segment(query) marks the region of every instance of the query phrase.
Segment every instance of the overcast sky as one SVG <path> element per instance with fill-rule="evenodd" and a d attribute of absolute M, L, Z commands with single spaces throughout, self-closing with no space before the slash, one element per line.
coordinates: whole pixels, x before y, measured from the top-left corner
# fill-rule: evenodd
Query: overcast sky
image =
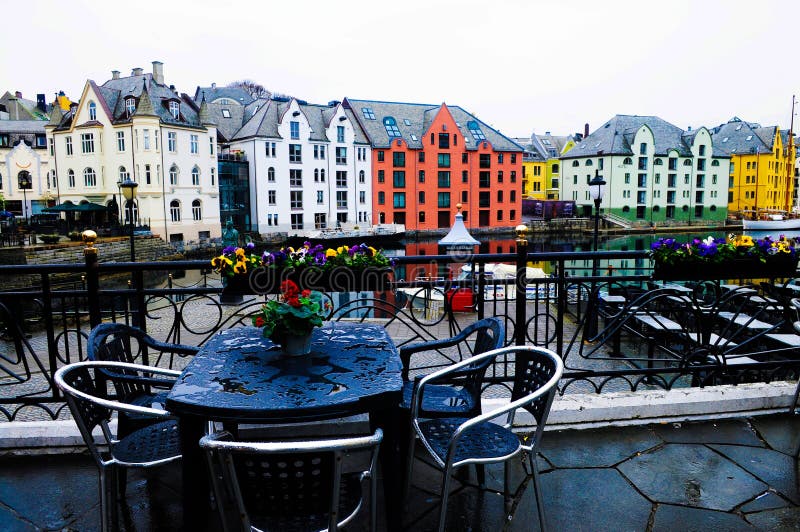
<path fill-rule="evenodd" d="M 350 98 L 459 105 L 509 136 L 529 136 L 531 132 L 561 134 L 580 132 L 587 121 L 593 130 L 616 114 L 656 115 L 680 127 L 715 126 L 733 117 L 789 128 L 792 94 L 800 94 L 800 0 L 538 1 L 527 0 L 275 1 L 244 2 L 149 0 L 130 2 L 75 0 L 67 2 L 28 1 L 14 4 L 18 15 L 0 31 L 0 90 L 20 90 L 30 99 L 43 92 L 50 102 L 58 89 L 77 101 L 87 77 L 103 84 L 115 68 L 128 76 L 134 66 L 150 71 L 153 59 L 163 61 L 166 82 L 191 95 L 198 85 L 225 84 L 243 78 L 253 79 L 272 91 L 293 95 L 315 104 Z"/>

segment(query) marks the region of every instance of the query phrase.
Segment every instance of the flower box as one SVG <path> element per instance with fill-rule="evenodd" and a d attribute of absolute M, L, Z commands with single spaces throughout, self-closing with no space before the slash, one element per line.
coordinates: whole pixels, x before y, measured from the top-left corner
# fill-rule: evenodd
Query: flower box
<path fill-rule="evenodd" d="M 667 264 L 655 263 L 653 274 L 653 280 L 710 280 L 785 278 L 796 276 L 797 259 L 787 255 L 786 257 L 775 257 L 765 262 L 755 259 L 735 259 L 714 263 L 701 263 Z"/>
<path fill-rule="evenodd" d="M 223 295 L 229 295 L 276 294 L 281 292 L 281 282 L 289 280 L 304 288 L 325 292 L 340 292 L 385 291 L 391 289 L 391 268 L 368 267 L 361 269 L 339 267 L 328 270 L 324 270 L 314 267 L 309 267 L 297 270 L 278 270 L 266 267 L 253 269 L 247 274 L 238 274 L 231 277 L 225 277 L 223 283 Z"/>

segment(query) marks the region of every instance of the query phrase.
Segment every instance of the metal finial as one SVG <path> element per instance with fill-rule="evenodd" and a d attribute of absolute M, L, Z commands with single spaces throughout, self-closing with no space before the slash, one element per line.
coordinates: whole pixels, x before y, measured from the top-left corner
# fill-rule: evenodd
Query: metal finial
<path fill-rule="evenodd" d="M 93 247 L 97 238 L 97 233 L 92 230 L 86 230 L 82 232 L 82 240 L 87 246 L 84 250 L 84 255 L 97 255 L 97 248 Z"/>

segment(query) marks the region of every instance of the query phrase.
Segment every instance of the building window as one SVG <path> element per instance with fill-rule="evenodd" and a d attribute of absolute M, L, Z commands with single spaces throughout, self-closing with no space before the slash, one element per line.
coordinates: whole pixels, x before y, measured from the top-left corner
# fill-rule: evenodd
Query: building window
<path fill-rule="evenodd" d="M 451 176 L 449 171 L 438 171 L 438 186 L 441 188 L 450 188 L 450 182 Z"/>
<path fill-rule="evenodd" d="M 70 156 L 73 155 L 73 152 L 72 137 L 69 136 L 65 138 L 65 141 L 66 155 Z"/>
<path fill-rule="evenodd" d="M 503 153 L 499 153 L 498 152 L 497 157 L 498 164 L 503 164 L 504 160 L 504 155 Z"/>
<path fill-rule="evenodd" d="M 212 187 L 216 185 L 215 172 L 215 168 L 212 167 L 210 170 L 211 185 Z"/>
<path fill-rule="evenodd" d="M 314 218 L 315 216 L 315 229 L 323 229 L 327 228 L 326 213 L 315 213 Z"/>
<path fill-rule="evenodd" d="M 81 136 L 81 145 L 82 153 L 86 154 L 87 153 L 94 153 L 94 138 L 93 133 L 82 133 Z"/>
<path fill-rule="evenodd" d="M 376 118 L 374 113 L 372 109 L 367 107 L 363 107 L 365 108 L 362 108 L 362 113 L 366 120 L 376 120 Z"/>
<path fill-rule="evenodd" d="M 419 152 L 418 153 L 418 162 L 423 163 L 425 162 L 425 152 L 421 151 Z"/>
<path fill-rule="evenodd" d="M 359 173 L 359 182 L 360 184 L 364 184 L 365 182 L 365 172 L 364 170 L 360 170 Z"/>
<path fill-rule="evenodd" d="M 84 171 L 84 183 L 86 187 L 96 187 L 97 183 L 96 178 L 96 174 L 92 168 L 86 168 Z"/>
<path fill-rule="evenodd" d="M 382 204 L 381 205 L 385 204 L 385 192 L 381 191 L 379 191 L 378 194 L 378 204 Z"/>
<path fill-rule="evenodd" d="M 301 145 L 297 144 L 289 144 L 289 163 L 302 163 L 302 149 Z"/>
<path fill-rule="evenodd" d="M 268 182 L 275 182 L 275 168 L 273 167 L 269 167 L 267 172 Z"/>
<path fill-rule="evenodd" d="M 392 153 L 393 157 L 393 166 L 396 167 L 405 167 L 405 152 L 394 152 Z"/>
<path fill-rule="evenodd" d="M 497 193 L 497 201 L 498 203 L 502 203 L 504 201 L 504 197 L 503 190 L 498 190 Z"/>
<path fill-rule="evenodd" d="M 292 213 L 291 216 L 291 228 L 297 230 L 301 230 L 304 226 L 303 217 L 303 213 Z"/>
<path fill-rule="evenodd" d="M 419 183 L 424 183 L 425 181 L 425 171 L 423 170 L 419 170 L 418 175 L 418 179 Z"/>
<path fill-rule="evenodd" d="M 483 169 L 487 169 L 491 167 L 491 155 L 489 154 L 480 154 L 479 157 L 479 168 Z"/>
<path fill-rule="evenodd" d="M 174 119 L 178 120 L 180 113 L 180 106 L 179 102 L 171 101 L 170 100 L 169 105 L 170 113 Z"/>
<path fill-rule="evenodd" d="M 638 174 L 638 187 L 641 188 L 646 188 L 647 186 L 647 174 Z"/>
<path fill-rule="evenodd" d="M 290 124 L 290 138 L 295 140 L 300 138 L 299 129 L 299 122 L 295 121 L 291 121 Z"/>
<path fill-rule="evenodd" d="M 468 192 L 466 191 L 462 191 L 461 194 L 461 201 L 462 203 L 466 203 L 468 200 Z"/>
<path fill-rule="evenodd" d="M 290 207 L 293 209 L 303 209 L 303 191 L 296 191 L 292 190 L 294 191 L 290 191 Z"/>
<path fill-rule="evenodd" d="M 418 215 L 419 224 L 420 223 L 424 223 L 425 221 L 425 213 L 424 211 L 420 211 Z"/>
<path fill-rule="evenodd" d="M 479 207 L 487 207 L 487 209 L 490 205 L 490 192 L 488 191 L 483 191 L 479 192 Z"/>
<path fill-rule="evenodd" d="M 421 204 L 425 204 L 425 191 L 419 191 L 418 194 L 418 203 Z"/>
<path fill-rule="evenodd" d="M 703 188 L 705 184 L 705 178 L 704 174 L 698 174 L 696 177 L 696 188 Z"/>
<path fill-rule="evenodd" d="M 214 155 L 215 147 L 215 140 L 213 136 L 209 136 L 209 151 L 210 155 Z"/>
<path fill-rule="evenodd" d="M 364 191 L 359 191 L 359 203 L 361 204 L 365 204 L 366 202 L 366 192 Z"/>
<path fill-rule="evenodd" d="M 450 207 L 450 192 L 438 192 L 438 199 L 437 203 L 438 207 L 442 208 L 446 207 Z"/>
<path fill-rule="evenodd" d="M 302 187 L 302 170 L 298 169 L 291 169 L 289 173 L 290 173 L 290 186 L 295 187 Z"/>
<path fill-rule="evenodd" d="M 130 175 L 124 166 L 120 166 L 118 171 L 119 177 L 119 182 L 123 182 L 129 179 Z"/>
<path fill-rule="evenodd" d="M 149 129 L 143 129 L 143 149 L 146 150 L 150 150 L 150 133 Z"/>
<path fill-rule="evenodd" d="M 198 154 L 199 153 L 198 142 L 198 135 L 194 134 L 190 135 L 190 153 L 194 154 Z"/>
<path fill-rule="evenodd" d="M 89 102 L 88 106 L 89 118 L 90 120 L 95 121 L 97 118 L 97 108 L 95 103 L 93 102 Z"/>
<path fill-rule="evenodd" d="M 439 149 L 449 149 L 450 145 L 450 138 L 448 133 L 439 133 L 438 136 L 438 145 Z"/>
<path fill-rule="evenodd" d="M 336 186 L 342 188 L 348 187 L 347 186 L 347 171 L 336 171 Z"/>
<path fill-rule="evenodd" d="M 202 211 L 201 202 L 198 198 L 192 201 L 192 215 L 194 221 L 198 221 L 202 220 Z"/>
<path fill-rule="evenodd" d="M 697 159 L 697 170 L 700 171 L 705 171 L 706 167 L 706 159 Z"/>
<path fill-rule="evenodd" d="M 404 208 L 406 205 L 406 197 L 404 192 L 393 192 L 393 206 L 396 208 Z"/>
<path fill-rule="evenodd" d="M 384 183 L 385 181 L 385 171 L 383 170 L 378 170 L 378 172 L 377 179 L 378 183 Z"/>
<path fill-rule="evenodd" d="M 125 151 L 125 133 L 122 131 L 118 131 L 117 134 L 117 147 L 118 151 L 123 152 Z"/>
<path fill-rule="evenodd" d="M 499 183 L 503 183 L 504 179 L 504 176 L 503 171 L 498 171 L 497 176 L 497 182 Z"/>
<path fill-rule="evenodd" d="M 169 171 L 169 175 L 170 185 L 176 186 L 178 183 L 178 170 L 177 166 L 173 165 L 172 164 Z"/>
<path fill-rule="evenodd" d="M 377 153 L 377 161 L 380 162 L 384 162 L 385 158 L 385 152 L 382 150 L 378 150 Z"/>
<path fill-rule="evenodd" d="M 168 151 L 173 153 L 177 151 L 177 133 L 175 132 L 168 132 Z"/>
<path fill-rule="evenodd" d="M 73 170 L 69 168 L 68 173 L 68 187 L 71 188 L 75 188 L 76 185 L 75 180 L 75 174 Z"/>
<path fill-rule="evenodd" d="M 201 185 L 200 184 L 200 172 L 199 168 L 195 166 L 192 170 L 191 174 L 192 180 L 192 185 L 197 186 Z"/>
<path fill-rule="evenodd" d="M 462 183 L 468 183 L 468 171 L 464 170 L 462 172 Z"/>
<path fill-rule="evenodd" d="M 483 188 L 487 188 L 490 187 L 490 172 L 486 171 L 483 171 L 479 172 L 479 187 Z"/>
<path fill-rule="evenodd" d="M 268 193 L 268 204 L 271 205 L 275 205 L 276 203 L 276 191 L 274 190 L 269 190 Z"/>
<path fill-rule="evenodd" d="M 276 157 L 276 143 L 274 142 L 266 142 L 265 145 L 265 156 L 268 157 Z"/>
<path fill-rule="evenodd" d="M 337 208 L 343 209 L 347 208 L 347 191 L 337 191 L 336 194 L 337 204 Z"/>
<path fill-rule="evenodd" d="M 400 137 L 402 136 L 395 120 L 392 116 L 388 116 L 383 119 L 384 126 L 390 138 Z"/>
<path fill-rule="evenodd" d="M 405 171 L 400 170 L 400 171 L 393 171 L 393 186 L 397 188 L 405 188 Z"/>
<path fill-rule="evenodd" d="M 347 148 L 345 147 L 336 147 L 336 164 L 346 164 L 347 162 Z"/>
<path fill-rule="evenodd" d="M 486 139 L 485 135 L 484 135 L 476 121 L 468 121 L 467 126 L 475 141 L 479 142 Z"/>
<path fill-rule="evenodd" d="M 172 222 L 179 222 L 181 219 L 180 202 L 176 200 L 172 200 L 170 203 L 170 214 Z"/>
<path fill-rule="evenodd" d="M 319 169 L 314 168 L 314 182 L 319 182 Z"/>
<path fill-rule="evenodd" d="M 346 142 L 345 141 L 345 130 L 344 126 L 337 126 L 337 142 L 342 143 Z"/>
<path fill-rule="evenodd" d="M 449 168 L 450 166 L 450 154 L 448 153 L 439 153 L 438 156 L 438 167 L 443 168 Z"/>
<path fill-rule="evenodd" d="M 133 98 L 127 98 L 125 101 L 125 105 L 126 111 L 128 116 L 130 116 L 135 112 L 136 104 L 136 100 Z"/>

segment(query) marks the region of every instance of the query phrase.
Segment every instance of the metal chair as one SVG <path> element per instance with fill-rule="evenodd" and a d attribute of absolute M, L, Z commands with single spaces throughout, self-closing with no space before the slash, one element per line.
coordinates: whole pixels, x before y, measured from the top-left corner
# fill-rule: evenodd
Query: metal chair
<path fill-rule="evenodd" d="M 206 452 L 216 501 L 224 531 L 246 531 L 298 529 L 335 531 L 353 520 L 364 505 L 364 492 L 369 490 L 370 518 L 371 530 L 376 530 L 376 485 L 374 476 L 379 446 L 384 435 L 378 428 L 373 435 L 314 441 L 255 442 L 231 441 L 232 436 L 227 432 L 216 432 L 200 439 L 200 445 Z M 345 457 L 360 451 L 369 455 L 367 469 L 351 473 L 344 470 Z M 225 507 L 235 506 L 235 511 L 227 513 Z"/>
<path fill-rule="evenodd" d="M 169 463 L 180 458 L 177 422 L 170 418 L 166 411 L 118 402 L 105 398 L 105 391 L 98 388 L 98 380 L 105 384 L 105 380 L 97 378 L 100 370 L 124 372 L 128 375 L 140 372 L 146 375 L 160 375 L 177 377 L 179 372 L 171 370 L 118 362 L 85 361 L 67 365 L 59 369 L 55 375 L 56 384 L 64 393 L 69 407 L 88 449 L 98 465 L 102 516 L 102 531 L 118 530 L 118 520 L 116 502 L 119 495 L 118 486 L 118 474 L 128 468 L 147 468 Z M 162 421 L 147 425 L 119 438 L 115 437 L 109 425 L 112 415 L 115 411 L 135 414 Z M 103 449 L 97 444 L 92 433 L 99 426 L 101 430 Z"/>
<path fill-rule="evenodd" d="M 425 366 L 411 368 L 411 358 L 418 354 L 438 352 L 455 346 L 458 350 L 458 359 L 443 353 L 443 356 L 456 362 L 464 358 L 487 352 L 502 347 L 505 342 L 505 329 L 502 321 L 497 317 L 480 320 L 466 327 L 454 337 L 445 339 L 408 345 L 401 348 L 399 353 L 403 364 L 402 376 L 404 381 L 401 409 L 410 410 L 412 396 L 415 385 L 423 376 L 418 376 L 412 381 L 409 376 L 411 370 L 425 370 Z M 435 384 L 429 384 L 425 391 L 420 408 L 420 417 L 446 417 L 462 415 L 470 417 L 481 413 L 481 381 L 492 360 L 486 359 L 479 362 L 479 368 L 465 367 L 463 371 L 457 371 L 449 373 Z M 428 369 L 440 368 L 441 364 L 427 366 Z"/>
<path fill-rule="evenodd" d="M 505 463 L 505 494 L 509 495 L 509 460 L 523 451 L 527 454 L 534 488 L 541 530 L 546 529 L 538 472 L 535 460 L 542 434 L 556 390 L 556 385 L 563 371 L 563 363 L 557 355 L 548 349 L 533 347 L 508 347 L 480 354 L 424 377 L 414 391 L 411 408 L 412 437 L 410 441 L 405 491 L 408 492 L 413 472 L 415 434 L 432 458 L 435 466 L 442 470 L 441 501 L 438 531 L 445 531 L 450 480 L 454 469 L 470 464 Z M 505 355 L 514 355 L 515 376 L 509 404 L 484 414 L 471 417 L 460 417 L 429 419 L 420 419 L 421 398 L 426 386 L 452 373 L 464 372 L 469 368 L 479 368 L 481 362 Z M 516 411 L 522 407 L 532 415 L 536 423 L 535 433 L 524 443 L 511 431 Z M 507 418 L 502 426 L 491 421 L 502 416 Z"/>
<path fill-rule="evenodd" d="M 156 340 L 138 328 L 120 323 L 102 323 L 91 331 L 87 344 L 87 356 L 88 360 L 111 361 L 141 364 L 143 359 L 157 366 L 163 356 L 170 356 L 169 367 L 172 367 L 174 356 L 194 356 L 200 348 L 185 345 L 164 343 Z M 162 409 L 170 388 L 174 383 L 174 379 L 146 378 L 136 374 L 129 374 L 125 371 L 112 372 L 107 369 L 101 369 L 102 374 L 114 383 L 117 401 L 134 405 Z M 125 413 L 120 415 L 120 433 L 124 434 L 141 426 L 142 417 L 135 413 L 129 414 Z M 148 360 L 151 353 L 156 354 L 155 360 Z"/>

